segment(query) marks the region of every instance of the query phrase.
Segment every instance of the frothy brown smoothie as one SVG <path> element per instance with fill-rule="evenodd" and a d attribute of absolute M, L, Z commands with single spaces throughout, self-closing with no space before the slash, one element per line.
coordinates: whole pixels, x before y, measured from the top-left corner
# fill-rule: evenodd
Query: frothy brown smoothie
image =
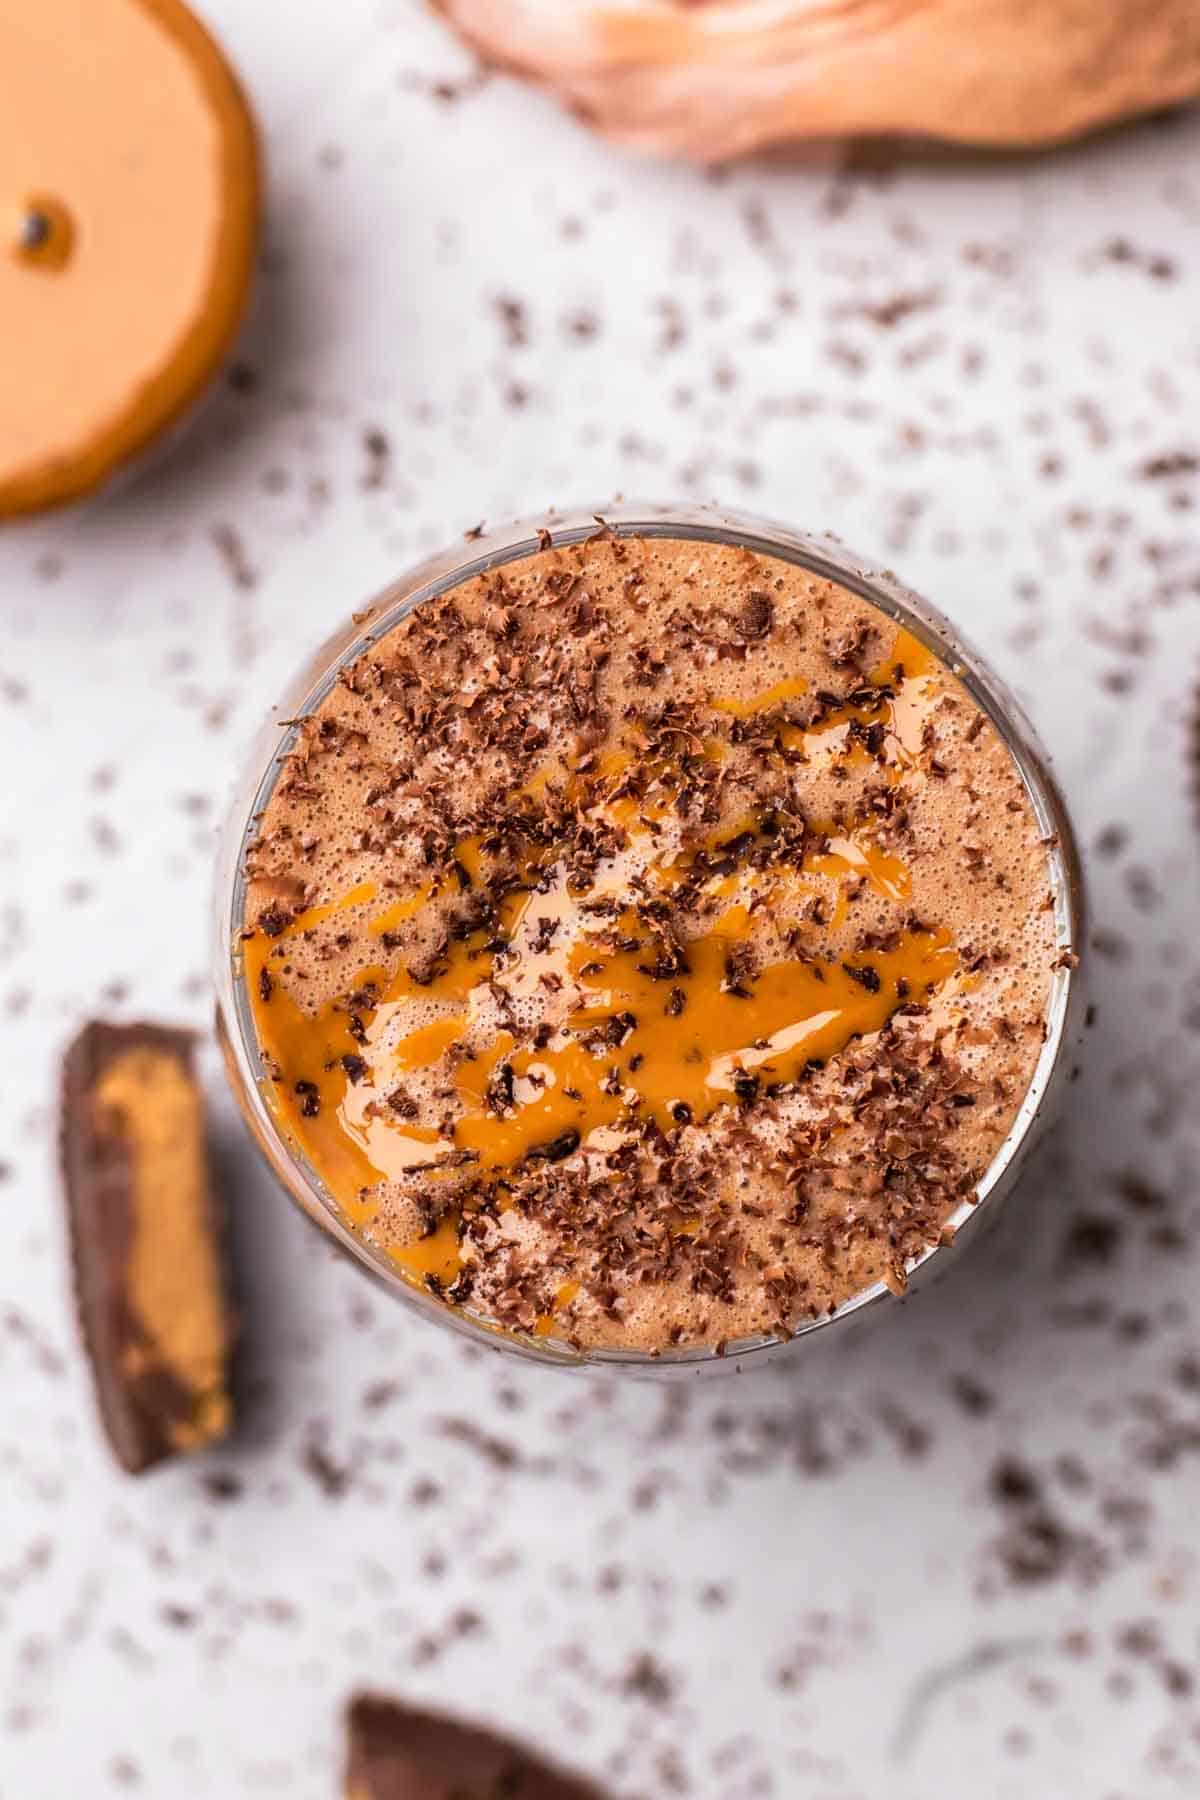
<path fill-rule="evenodd" d="M 300 729 L 249 854 L 244 967 L 278 1119 L 357 1227 L 408 1275 L 486 1322 L 582 1345 L 654 1350 L 788 1332 L 882 1278 L 895 1290 L 981 1180 L 1013 1124 L 1041 1051 L 1058 945 L 1048 855 L 1016 764 L 988 718 L 934 654 L 863 598 L 790 564 L 740 547 L 599 533 L 504 565 L 425 603 L 356 660 Z"/>

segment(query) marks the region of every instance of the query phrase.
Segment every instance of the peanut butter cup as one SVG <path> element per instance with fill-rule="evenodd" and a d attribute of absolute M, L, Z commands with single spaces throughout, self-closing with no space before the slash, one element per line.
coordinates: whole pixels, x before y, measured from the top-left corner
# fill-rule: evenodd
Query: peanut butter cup
<path fill-rule="evenodd" d="M 226 1435 L 232 1420 L 229 1367 L 234 1332 L 221 1261 L 219 1213 L 212 1190 L 205 1144 L 203 1099 L 193 1070 L 190 1034 L 150 1024 L 116 1025 L 94 1022 L 85 1026 L 65 1054 L 60 1141 L 79 1314 L 102 1420 L 116 1458 L 129 1473 L 138 1473 L 172 1455 L 205 1447 Z"/>

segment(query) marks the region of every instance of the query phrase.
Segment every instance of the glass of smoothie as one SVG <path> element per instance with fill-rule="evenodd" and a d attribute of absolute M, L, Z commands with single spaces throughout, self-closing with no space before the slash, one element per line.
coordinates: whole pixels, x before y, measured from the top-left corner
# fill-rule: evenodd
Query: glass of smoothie
<path fill-rule="evenodd" d="M 905 1293 L 998 1207 L 1062 1083 L 1080 1013 L 1081 882 L 1069 823 L 1030 728 L 999 683 L 940 613 L 839 544 L 754 518 L 700 509 L 624 507 L 472 534 L 356 612 L 303 668 L 253 755 L 230 821 L 217 891 L 218 1019 L 230 1080 L 274 1170 L 304 1209 L 407 1304 L 476 1338 L 546 1362 L 666 1369 L 754 1360 Z"/>

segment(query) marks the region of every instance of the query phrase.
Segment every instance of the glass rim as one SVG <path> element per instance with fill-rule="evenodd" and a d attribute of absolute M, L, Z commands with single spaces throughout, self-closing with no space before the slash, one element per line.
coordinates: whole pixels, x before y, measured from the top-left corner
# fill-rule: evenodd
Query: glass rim
<path fill-rule="evenodd" d="M 246 901 L 245 862 L 262 815 L 303 722 L 322 702 L 345 668 L 391 632 L 416 607 L 493 568 L 611 531 L 620 536 L 728 544 L 791 563 L 853 592 L 917 637 L 960 682 L 995 726 L 1020 776 L 1045 846 L 1060 957 L 1052 973 L 1042 1050 L 1009 1131 L 974 1190 L 944 1222 L 957 1245 L 981 1234 L 973 1222 L 986 1211 L 993 1216 L 1045 1120 L 1045 1104 L 1074 1038 L 1082 991 L 1080 963 L 1085 909 L 1080 861 L 1068 814 L 1032 725 L 1005 686 L 947 616 L 884 569 L 873 567 L 830 534 L 810 534 L 753 514 L 713 507 L 622 503 L 608 507 L 526 517 L 492 530 L 468 533 L 466 540 L 423 561 L 384 589 L 311 655 L 285 696 L 286 719 L 270 722 L 259 735 L 247 785 L 239 786 L 217 873 L 216 961 L 218 1023 L 230 1078 L 261 1147 L 290 1193 L 358 1262 L 419 1313 L 469 1337 L 548 1366 L 668 1373 L 772 1360 L 796 1343 L 894 1296 L 882 1279 L 852 1295 L 831 1312 L 797 1322 L 788 1338 L 762 1333 L 717 1347 L 709 1343 L 654 1351 L 613 1348 L 573 1348 L 562 1340 L 521 1334 L 444 1300 L 399 1272 L 383 1251 L 348 1224 L 335 1197 L 283 1127 L 271 1103 L 240 956 Z M 905 1264 L 910 1291 L 947 1246 L 931 1244 Z"/>

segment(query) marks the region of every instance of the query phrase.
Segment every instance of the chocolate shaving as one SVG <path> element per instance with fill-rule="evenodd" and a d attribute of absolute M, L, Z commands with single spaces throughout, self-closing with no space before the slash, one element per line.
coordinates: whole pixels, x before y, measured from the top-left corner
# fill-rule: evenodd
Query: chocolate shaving
<path fill-rule="evenodd" d="M 578 1130 L 567 1130 L 546 1144 L 533 1146 L 526 1153 L 525 1162 L 545 1161 L 552 1163 L 560 1161 L 572 1155 L 579 1147 L 581 1140 Z"/>

